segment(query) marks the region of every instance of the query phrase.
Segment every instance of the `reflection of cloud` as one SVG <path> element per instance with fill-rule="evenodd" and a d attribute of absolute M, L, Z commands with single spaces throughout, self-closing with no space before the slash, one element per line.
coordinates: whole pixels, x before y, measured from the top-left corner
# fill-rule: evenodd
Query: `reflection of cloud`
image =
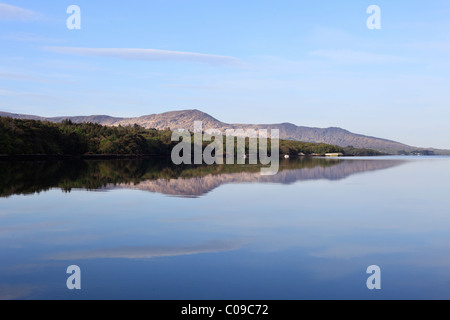
<path fill-rule="evenodd" d="M 3 3 L 0 3 L 0 21 L 12 21 L 16 20 L 21 21 L 30 21 L 38 19 L 39 15 L 36 13 L 30 10 L 15 6 Z"/>
<path fill-rule="evenodd" d="M 56 254 L 48 257 L 45 259 L 52 260 L 70 260 L 93 259 L 105 258 L 140 259 L 146 259 L 158 257 L 163 257 L 189 255 L 208 253 L 214 253 L 237 250 L 241 245 L 241 243 L 220 241 L 212 241 L 207 243 L 195 246 L 169 247 L 131 247 L 111 248 L 95 250 Z"/>
<path fill-rule="evenodd" d="M 10 232 L 16 233 L 26 231 L 43 230 L 51 227 L 58 226 L 62 225 L 64 223 L 56 222 L 45 222 L 43 223 L 34 224 L 26 225 L 22 225 L 5 227 L 1 227 L 0 230 L 0 234 L 7 233 L 12 233 Z"/>
<path fill-rule="evenodd" d="M 8 285 L 0 285 L 0 300 L 12 300 L 24 298 L 29 295 L 32 292 L 33 288 L 29 286 L 23 285 L 14 286 Z"/>
<path fill-rule="evenodd" d="M 195 62 L 214 65 L 227 66 L 232 66 L 237 67 L 243 64 L 240 60 L 234 57 L 187 52 L 172 51 L 152 49 L 128 48 L 94 48 L 72 47 L 44 47 L 45 50 L 57 53 L 85 56 L 116 58 L 120 59 L 129 60 L 156 61 L 172 61 Z"/>
<path fill-rule="evenodd" d="M 12 276 L 16 276 L 18 275 L 22 276 L 28 274 L 35 274 L 42 271 L 47 270 L 50 268 L 55 267 L 55 262 L 50 262 L 42 263 L 38 263 L 20 264 L 16 264 L 8 265 L 4 267 L 1 268 L 1 271 L 2 275 Z"/>
<path fill-rule="evenodd" d="M 450 271 L 450 246 L 448 246 L 448 239 L 442 239 L 441 241 L 435 242 L 420 250 L 417 250 L 414 255 L 409 255 L 408 257 L 404 257 L 402 263 L 409 265 L 412 265 L 424 267 L 438 267 Z M 445 276 L 450 277 L 450 272 Z"/>
<path fill-rule="evenodd" d="M 377 254 L 383 254 L 404 253 L 408 251 L 413 251 L 414 249 L 412 246 L 411 248 L 405 247 L 379 246 L 364 245 L 352 244 L 343 244 L 339 245 L 334 245 L 321 251 L 309 254 L 312 256 L 318 258 L 348 259 L 360 257 Z"/>

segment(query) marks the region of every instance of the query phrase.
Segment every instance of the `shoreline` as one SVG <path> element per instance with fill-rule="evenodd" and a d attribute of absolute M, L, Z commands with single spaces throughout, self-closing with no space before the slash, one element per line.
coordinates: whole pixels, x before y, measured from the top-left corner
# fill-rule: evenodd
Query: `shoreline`
<path fill-rule="evenodd" d="M 160 158 L 170 158 L 170 156 L 162 155 L 150 155 L 152 154 L 144 155 L 136 155 L 96 154 L 74 155 L 57 155 L 35 154 L 31 154 L 29 155 L 0 155 L 0 161 L 10 161 L 14 160 L 25 161 L 49 161 L 72 160 L 109 160 L 132 159 L 137 159 Z"/>
<path fill-rule="evenodd" d="M 0 155 L 0 161 L 42 161 L 87 160 L 111 160 L 134 159 L 147 159 L 151 158 L 156 159 L 170 159 L 170 155 L 165 155 L 145 154 L 141 155 L 129 154 L 95 154 L 73 155 L 58 155 L 36 154 L 14 155 Z M 305 158 L 317 158 L 336 159 L 351 158 L 358 157 L 353 155 L 331 156 L 319 155 L 304 155 L 296 157 L 284 158 L 280 154 L 280 160 L 298 159 Z M 374 158 L 387 155 L 375 155 L 371 156 L 364 156 L 367 157 L 372 157 Z"/>

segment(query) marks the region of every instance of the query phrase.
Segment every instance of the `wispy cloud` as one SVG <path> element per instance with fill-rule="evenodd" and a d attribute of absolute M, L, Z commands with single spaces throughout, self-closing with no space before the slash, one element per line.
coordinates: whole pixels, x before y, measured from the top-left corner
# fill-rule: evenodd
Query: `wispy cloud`
<path fill-rule="evenodd" d="M 31 21 L 39 19 L 40 15 L 34 11 L 15 6 L 3 3 L 0 3 L 0 21 Z"/>
<path fill-rule="evenodd" d="M 172 51 L 153 49 L 125 48 L 95 48 L 73 47 L 44 47 L 45 50 L 57 53 L 83 56 L 104 57 L 121 59 L 126 60 L 159 61 L 170 61 L 193 62 L 219 66 L 241 67 L 245 64 L 239 59 L 234 57 L 189 52 Z"/>
<path fill-rule="evenodd" d="M 65 40 L 59 39 L 40 36 L 41 35 L 30 33 L 26 33 L 21 32 L 17 33 L 12 33 L 5 35 L 0 38 L 13 41 L 32 42 L 49 42 L 58 43 L 65 42 Z"/>
<path fill-rule="evenodd" d="M 335 62 L 342 63 L 349 63 L 353 64 L 366 63 L 392 63 L 405 62 L 409 61 L 409 59 L 402 57 L 391 55 L 374 53 L 365 51 L 345 50 L 318 50 L 310 53 L 311 56 L 319 57 L 327 59 Z"/>
<path fill-rule="evenodd" d="M 0 72 L 0 78 L 11 79 L 26 80 L 30 80 L 34 78 L 25 75 L 10 73 Z"/>
<path fill-rule="evenodd" d="M 206 90 L 217 89 L 217 86 L 198 85 L 192 84 L 162 84 L 161 87 L 170 88 L 184 89 L 193 90 Z"/>
<path fill-rule="evenodd" d="M 0 86 L 0 97 L 3 96 L 7 96 L 25 98 L 29 98 L 43 100 L 59 100 L 58 98 L 51 96 L 32 92 L 18 91 L 12 91 L 6 88 L 1 88 Z"/>
<path fill-rule="evenodd" d="M 52 77 L 57 79 L 51 79 L 47 77 L 39 76 L 35 76 L 23 74 L 12 73 L 4 72 L 0 72 L 0 79 L 6 79 L 15 80 L 28 81 L 45 83 L 49 83 L 64 84 L 73 83 L 73 81 L 71 81 L 67 80 L 68 76 L 64 75 L 52 75 Z"/>
<path fill-rule="evenodd" d="M 44 80 L 40 78 L 27 75 L 12 73 L 0 72 L 0 78 L 6 79 L 17 80 L 37 81 L 41 81 Z"/>

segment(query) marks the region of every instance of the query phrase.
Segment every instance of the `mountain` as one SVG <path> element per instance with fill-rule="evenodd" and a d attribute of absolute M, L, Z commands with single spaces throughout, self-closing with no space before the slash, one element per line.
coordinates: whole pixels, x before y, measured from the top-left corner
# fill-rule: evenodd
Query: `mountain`
<path fill-rule="evenodd" d="M 219 121 L 208 114 L 198 110 L 183 110 L 143 116 L 135 118 L 121 118 L 104 115 L 82 116 L 68 116 L 48 118 L 30 115 L 16 114 L 0 112 L 0 116 L 24 119 L 30 119 L 54 122 L 60 122 L 66 119 L 70 119 L 74 123 L 90 122 L 110 126 L 124 126 L 137 124 L 146 128 L 167 129 L 165 128 L 194 130 L 194 121 L 203 121 L 203 130 L 213 129 L 217 129 L 223 132 L 228 129 L 269 129 L 279 129 L 281 139 L 337 145 L 343 147 L 352 146 L 356 148 L 363 148 L 372 149 L 391 154 L 414 153 L 419 153 L 450 154 L 449 150 L 430 149 L 420 148 L 406 145 L 395 141 L 357 134 L 351 132 L 344 129 L 335 127 L 327 128 L 314 128 L 295 125 L 291 123 L 271 124 L 230 124 Z"/>

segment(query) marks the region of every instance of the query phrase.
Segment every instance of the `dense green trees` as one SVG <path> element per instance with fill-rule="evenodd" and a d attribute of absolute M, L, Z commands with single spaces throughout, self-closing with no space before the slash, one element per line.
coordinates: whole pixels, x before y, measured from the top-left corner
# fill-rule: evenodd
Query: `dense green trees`
<path fill-rule="evenodd" d="M 32 120 L 25 120 L 0 117 L 0 154 L 16 155 L 29 154 L 64 155 L 72 155 L 95 154 L 141 155 L 146 154 L 169 155 L 173 144 L 170 140 L 172 134 L 166 131 L 148 130 L 138 126 L 116 127 L 108 127 L 92 123 L 75 124 L 68 120 L 58 123 L 44 122 Z"/>
<path fill-rule="evenodd" d="M 343 148 L 337 146 L 320 143 L 311 143 L 295 141 L 285 140 L 280 141 L 280 153 L 284 155 L 296 156 L 301 153 L 308 155 L 315 154 L 319 154 L 323 155 L 327 153 L 344 153 Z"/>

